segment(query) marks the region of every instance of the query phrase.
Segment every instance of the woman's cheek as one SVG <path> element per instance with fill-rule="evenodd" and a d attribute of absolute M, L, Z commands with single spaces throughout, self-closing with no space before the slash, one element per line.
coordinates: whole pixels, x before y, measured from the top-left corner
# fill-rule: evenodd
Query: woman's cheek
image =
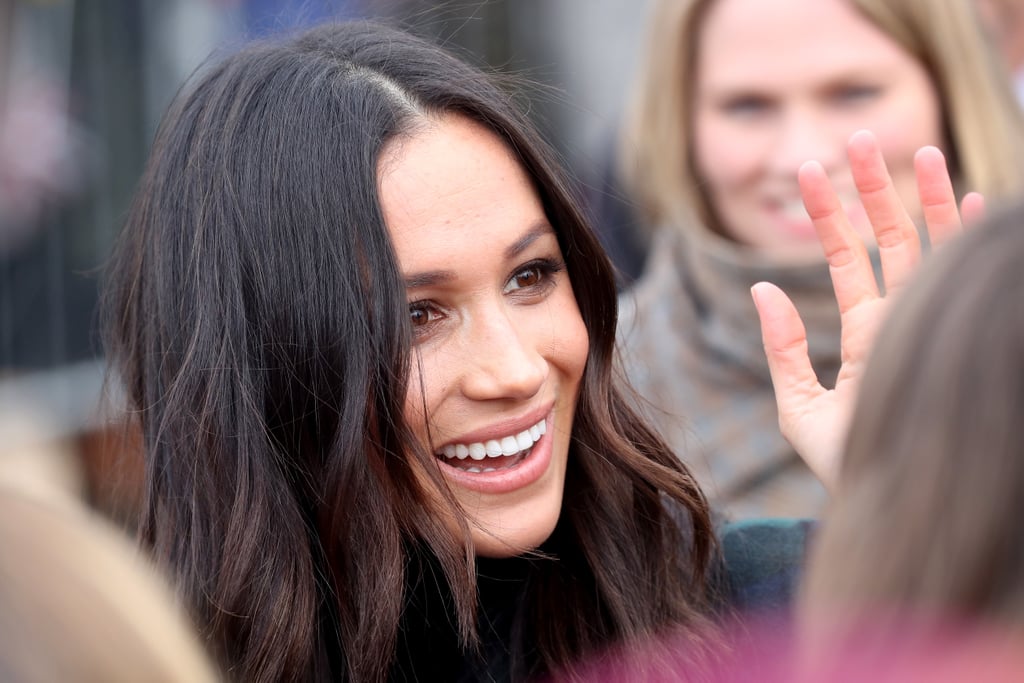
<path fill-rule="evenodd" d="M 913 216 L 920 217 L 920 211 L 914 160 L 917 150 L 926 145 L 943 146 L 941 118 L 936 107 L 929 107 L 927 101 L 910 101 L 908 97 L 904 97 L 883 115 L 879 115 L 873 125 L 865 126 L 875 133 L 895 188 L 901 199 Z"/>
<path fill-rule="evenodd" d="M 694 150 L 698 176 L 710 185 L 710 192 L 718 192 L 743 183 L 757 171 L 765 143 L 763 132 L 731 122 L 718 115 L 710 114 L 698 117 L 695 127 Z"/>
<path fill-rule="evenodd" d="M 589 354 L 589 333 L 574 301 L 572 311 L 565 318 L 573 322 L 568 327 L 567 334 L 558 342 L 564 350 L 566 358 L 564 362 L 569 374 L 574 377 L 576 382 L 581 381 Z"/>

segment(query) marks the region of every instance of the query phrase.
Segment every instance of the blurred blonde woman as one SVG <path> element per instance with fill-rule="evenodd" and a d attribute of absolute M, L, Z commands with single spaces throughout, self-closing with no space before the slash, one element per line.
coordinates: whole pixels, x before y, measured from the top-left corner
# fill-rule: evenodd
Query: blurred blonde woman
<path fill-rule="evenodd" d="M 7 415 L 0 426 L 5 442 L 0 461 L 0 679 L 22 683 L 73 681 L 102 683 L 167 682 L 205 683 L 219 680 L 170 592 L 128 539 L 89 510 L 73 495 L 76 478 L 72 458 L 44 437 L 45 432 L 24 418 Z"/>
<path fill-rule="evenodd" d="M 845 154 L 846 141 L 856 129 L 870 128 L 878 139 L 900 198 L 918 223 L 923 215 L 915 187 L 913 152 L 923 145 L 938 145 L 946 155 L 958 191 L 979 190 L 993 203 L 1018 191 L 1024 178 L 1024 125 L 1005 71 L 987 44 L 971 0 L 655 0 L 648 53 L 623 145 L 626 179 L 653 240 L 644 275 L 624 297 L 620 331 L 628 376 L 650 405 L 649 411 L 680 457 L 692 467 L 717 508 L 732 517 L 817 515 L 825 502 L 825 491 L 779 433 L 777 412 L 749 287 L 762 279 L 777 283 L 794 299 L 807 327 L 810 359 L 826 386 L 839 371 L 839 321 L 826 265 L 797 188 L 797 167 L 811 158 L 821 162 L 839 192 L 852 224 L 871 242 L 867 219 L 856 195 Z"/>

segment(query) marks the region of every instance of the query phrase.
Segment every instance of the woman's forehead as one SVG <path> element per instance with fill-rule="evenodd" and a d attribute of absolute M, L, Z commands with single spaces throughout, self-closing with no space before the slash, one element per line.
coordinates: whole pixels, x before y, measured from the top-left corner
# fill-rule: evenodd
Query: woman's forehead
<path fill-rule="evenodd" d="M 709 9 L 701 27 L 697 65 L 698 75 L 726 82 L 760 81 L 767 77 L 795 81 L 828 78 L 831 74 L 888 68 L 894 61 L 914 59 L 894 38 L 864 16 L 848 0 L 773 0 L 769 4 L 758 0 L 717 0 Z"/>
<path fill-rule="evenodd" d="M 501 138 L 487 128 L 464 117 L 448 116 L 385 149 L 386 158 L 380 166 L 380 194 L 384 217 L 398 252 L 426 251 L 440 244 L 454 250 L 463 243 L 482 245 L 485 239 L 513 242 L 525 228 L 546 222 L 545 212 L 532 182 L 519 160 Z"/>

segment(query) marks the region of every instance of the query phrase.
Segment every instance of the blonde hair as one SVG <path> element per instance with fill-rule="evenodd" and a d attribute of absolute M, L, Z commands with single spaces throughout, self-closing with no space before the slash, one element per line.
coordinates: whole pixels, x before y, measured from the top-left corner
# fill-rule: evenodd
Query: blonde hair
<path fill-rule="evenodd" d="M 848 0 L 866 18 L 922 63 L 938 89 L 948 141 L 945 150 L 957 182 L 965 189 L 980 191 L 992 200 L 1016 195 L 1024 184 L 1024 122 L 1003 64 L 990 46 L 971 0 Z M 716 0 L 655 0 L 649 31 L 648 50 L 642 65 L 635 95 L 625 125 L 621 151 L 622 175 L 647 224 L 656 225 L 667 222 L 681 226 L 692 213 L 719 232 L 694 166 L 692 154 L 692 106 L 700 33 L 706 14 Z"/>
<path fill-rule="evenodd" d="M 62 680 L 105 682 L 164 681 L 210 682 L 219 680 L 168 589 L 127 538 L 77 500 L 60 471 L 63 464 L 75 459 L 39 436 L 29 440 L 24 420 L 7 418 L 0 427 L 0 433 L 18 437 L 7 441 L 0 456 L 0 670 L 3 679 L 32 683 Z"/>

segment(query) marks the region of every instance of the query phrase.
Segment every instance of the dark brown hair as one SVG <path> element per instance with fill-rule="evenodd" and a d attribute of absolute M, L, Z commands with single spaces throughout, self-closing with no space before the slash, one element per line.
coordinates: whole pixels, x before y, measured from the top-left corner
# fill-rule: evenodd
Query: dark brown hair
<path fill-rule="evenodd" d="M 591 344 L 576 414 L 562 514 L 545 562 L 538 562 L 516 619 L 518 638 L 509 644 L 518 677 L 555 670 L 613 641 L 640 638 L 670 624 L 696 624 L 713 537 L 705 500 L 684 466 L 621 399 L 612 373 L 617 299 L 610 264 L 582 217 L 554 157 L 504 92 L 488 77 L 422 40 L 380 25 L 359 22 L 320 27 L 283 41 L 253 45 L 213 67 L 176 100 L 162 125 L 108 273 L 105 313 L 108 351 L 144 433 L 148 489 L 141 536 L 175 577 L 212 648 L 239 680 L 383 680 L 393 665 L 403 611 L 423 555 L 440 567 L 457 631 L 469 652 L 476 642 L 476 578 L 469 535 L 453 539 L 436 511 L 430 486 L 455 505 L 430 453 L 421 452 L 402 417 L 409 372 L 411 331 L 404 289 L 378 199 L 377 161 L 386 142 L 413 129 L 424 114 L 457 113 L 484 124 L 508 144 L 534 182 L 560 242 Z M 426 486 L 415 478 L 411 461 L 431 476 Z"/>

